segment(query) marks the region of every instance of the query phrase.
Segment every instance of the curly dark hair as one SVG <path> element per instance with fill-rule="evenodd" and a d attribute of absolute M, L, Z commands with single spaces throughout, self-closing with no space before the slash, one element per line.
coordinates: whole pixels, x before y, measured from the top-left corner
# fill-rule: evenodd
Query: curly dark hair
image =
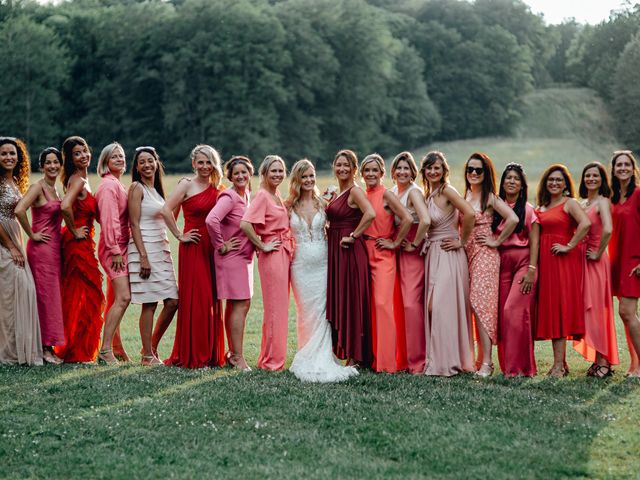
<path fill-rule="evenodd" d="M 12 172 L 12 176 L 17 187 L 22 194 L 24 194 L 28 188 L 29 184 L 30 171 L 30 159 L 27 148 L 24 142 L 18 138 L 8 137 L 0 137 L 0 145 L 11 144 L 16 148 L 18 160 Z"/>

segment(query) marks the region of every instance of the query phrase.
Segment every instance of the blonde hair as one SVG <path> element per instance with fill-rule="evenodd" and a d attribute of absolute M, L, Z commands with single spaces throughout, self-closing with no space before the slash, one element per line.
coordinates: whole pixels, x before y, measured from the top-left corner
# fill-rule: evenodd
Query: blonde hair
<path fill-rule="evenodd" d="M 260 185 L 263 185 L 267 174 L 272 164 L 278 162 L 282 164 L 286 176 L 286 165 L 284 161 L 280 156 L 276 155 L 267 155 L 264 159 L 260 165 L 258 170 L 260 182 Z"/>
<path fill-rule="evenodd" d="M 411 171 L 412 181 L 416 180 L 418 173 L 418 168 L 412 153 L 405 151 L 398 154 L 393 160 L 390 168 L 392 179 L 398 166 L 399 162 L 404 161 L 408 164 L 410 171 Z"/>
<path fill-rule="evenodd" d="M 366 165 L 369 163 L 374 162 L 378 165 L 382 173 L 383 178 L 385 174 L 385 167 L 384 160 L 381 155 L 376 153 L 372 153 L 374 154 L 367 155 L 362 161 L 360 165 L 360 172 L 362 176 L 362 174 Z"/>
<path fill-rule="evenodd" d="M 121 144 L 117 142 L 113 142 L 105 146 L 102 150 L 99 157 L 97 164 L 97 173 L 101 178 L 111 172 L 110 171 L 108 164 L 111 156 L 116 148 L 120 148 L 123 152 L 123 157 L 125 154 L 124 149 Z M 125 166 L 122 173 L 126 170 L 126 163 Z"/>
<path fill-rule="evenodd" d="M 301 195 L 302 177 L 310 168 L 315 170 L 313 163 L 309 160 L 305 158 L 298 161 L 292 167 L 289 178 L 289 195 L 285 202 L 289 210 L 295 211 L 298 205 Z M 319 209 L 324 208 L 325 204 L 321 197 L 317 186 L 314 186 L 312 196 L 315 206 Z"/>
<path fill-rule="evenodd" d="M 193 148 L 190 154 L 191 161 L 193 162 L 198 154 L 203 154 L 213 164 L 213 170 L 210 176 L 210 182 L 214 187 L 219 188 L 223 174 L 221 164 L 221 158 L 219 153 L 212 146 L 204 144 L 199 144 Z"/>

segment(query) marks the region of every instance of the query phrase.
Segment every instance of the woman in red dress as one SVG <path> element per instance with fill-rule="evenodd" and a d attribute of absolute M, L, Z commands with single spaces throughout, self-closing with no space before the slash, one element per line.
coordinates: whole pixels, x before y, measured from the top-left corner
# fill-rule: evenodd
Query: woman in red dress
<path fill-rule="evenodd" d="M 379 154 L 371 154 L 364 158 L 360 167 L 362 177 L 365 182 L 367 198 L 374 208 L 376 217 L 364 234 L 371 276 L 371 300 L 374 362 L 372 368 L 378 372 L 393 373 L 407 369 L 406 344 L 402 299 L 396 265 L 397 264 L 396 251 L 402 244 L 412 224 L 412 218 L 409 212 L 395 195 L 381 183 L 385 172 L 384 161 Z M 401 220 L 396 234 L 394 223 L 395 215 Z"/>
<path fill-rule="evenodd" d="M 198 145 L 191 152 L 192 166 L 196 174 L 193 178 L 182 178 L 161 211 L 168 227 L 176 238 L 180 241 L 178 276 L 179 298 L 176 332 L 172 354 L 164 364 L 188 368 L 216 367 L 224 364 L 224 337 L 221 302 L 217 298 L 215 287 L 214 263 L 212 247 L 205 222 L 207 216 L 215 204 L 219 193 L 222 175 L 220 157 L 217 151 L 208 145 Z M 179 211 L 182 206 L 184 218 L 184 230 L 181 234 L 175 222 L 174 213 Z"/>
<path fill-rule="evenodd" d="M 102 275 L 99 270 L 95 252 L 94 231 L 94 221 L 98 215 L 97 202 L 90 189 L 87 173 L 91 158 L 89 146 L 83 138 L 75 136 L 66 139 L 62 145 L 63 169 L 63 184 L 65 192 L 61 205 L 62 214 L 66 224 L 62 232 L 62 257 L 63 261 L 62 280 L 62 305 L 66 345 L 55 348 L 55 354 L 66 362 L 95 362 L 98 351 L 103 320 L 102 314 L 105 301 L 102 289 Z"/>
<path fill-rule="evenodd" d="M 341 150 L 336 154 L 333 164 L 333 170 L 339 184 L 340 193 L 332 199 L 327 208 L 328 232 L 327 318 L 332 328 L 333 345 L 336 356 L 341 359 L 348 359 L 349 363 L 367 367 L 371 366 L 373 358 L 372 348 L 370 308 L 370 286 L 367 251 L 363 236 L 364 232 L 374 220 L 376 215 L 364 192 L 355 182 L 358 164 L 357 157 L 352 150 Z"/>
<path fill-rule="evenodd" d="M 592 363 L 586 375 L 604 378 L 612 375 L 611 365 L 619 364 L 614 318 L 613 301 L 611 290 L 610 262 L 606 250 L 612 231 L 611 209 L 609 199 L 611 193 L 605 168 L 600 162 L 591 162 L 583 168 L 579 190 L 580 197 L 584 199 L 581 204 L 592 223 L 586 239 L 586 260 L 584 290 L 585 312 L 585 335 L 582 340 L 574 342 L 574 349 Z"/>
<path fill-rule="evenodd" d="M 631 151 L 616 151 L 613 156 L 611 163 L 611 176 L 613 232 L 609 247 L 609 252 L 611 260 L 612 282 L 612 293 L 619 298 L 619 313 L 625 327 L 631 360 L 628 375 L 635 377 L 640 377 L 640 366 L 638 359 L 640 352 L 640 321 L 637 314 L 638 302 L 640 295 L 640 221 L 640 190 L 637 185 L 640 177 L 636 161 Z"/>
<path fill-rule="evenodd" d="M 566 339 L 581 339 L 585 334 L 583 292 L 584 250 L 580 242 L 589 231 L 590 221 L 574 197 L 574 189 L 570 173 L 564 165 L 554 164 L 547 168 L 540 181 L 537 196 L 538 206 L 536 212 L 539 220 L 540 236 L 540 248 L 536 340 L 552 340 L 554 359 L 553 367 L 548 372 L 548 376 L 561 377 L 568 374 L 566 363 Z"/>

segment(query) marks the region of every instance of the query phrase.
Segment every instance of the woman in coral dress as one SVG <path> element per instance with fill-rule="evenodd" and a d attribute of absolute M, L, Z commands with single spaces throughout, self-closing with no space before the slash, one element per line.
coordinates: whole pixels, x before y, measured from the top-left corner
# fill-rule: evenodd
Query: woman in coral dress
<path fill-rule="evenodd" d="M 0 137 L 0 363 L 38 365 L 43 365 L 43 354 L 38 316 L 35 286 L 29 265 L 25 258 L 20 227 L 14 215 L 15 208 L 21 198 L 21 194 L 27 190 L 30 171 L 30 160 L 25 144 L 19 139 L 11 137 Z"/>
<path fill-rule="evenodd" d="M 243 371 L 251 371 L 244 357 L 243 341 L 246 319 L 250 306 L 253 293 L 253 266 L 254 246 L 240 228 L 240 223 L 249 204 L 252 177 L 254 169 L 249 158 L 242 156 L 234 156 L 225 165 L 226 178 L 232 183 L 232 187 L 222 192 L 219 196 L 216 204 L 207 217 L 206 224 L 214 249 L 216 282 L 218 299 L 226 301 L 224 316 L 229 351 L 228 360 L 233 367 Z"/>
<path fill-rule="evenodd" d="M 472 153 L 465 165 L 465 198 L 475 210 L 475 225 L 465 248 L 469 265 L 470 289 L 470 302 L 479 339 L 479 345 L 476 363 L 478 367 L 477 376 L 488 377 L 493 374 L 492 345 L 497 344 L 498 334 L 498 305 L 500 266 L 500 255 L 497 249 L 512 233 L 518 222 L 517 216 L 496 193 L 495 169 L 490 158 L 482 153 Z M 504 218 L 504 226 L 496 239 L 491 230 L 495 211 Z"/>
<path fill-rule="evenodd" d="M 171 356 L 165 360 L 165 364 L 186 368 L 200 368 L 224 365 L 224 332 L 221 303 L 217 299 L 212 247 L 205 223 L 206 218 L 215 204 L 218 197 L 222 174 L 219 153 L 209 145 L 197 145 L 191 152 L 192 166 L 196 174 L 193 178 L 183 178 L 163 207 L 162 214 L 169 229 L 180 242 L 178 261 L 179 304 L 175 337 Z M 184 218 L 184 229 L 182 234 L 177 227 L 172 213 L 182 207 Z"/>
<path fill-rule="evenodd" d="M 568 374 L 566 363 L 566 339 L 581 339 L 585 334 L 583 289 L 584 275 L 584 249 L 581 242 L 589 230 L 590 221 L 574 197 L 574 189 L 570 173 L 564 165 L 554 164 L 547 168 L 540 180 L 537 197 L 538 206 L 536 211 L 539 221 L 540 241 L 537 319 L 535 336 L 537 340 L 552 340 L 554 363 L 547 375 L 559 378 Z"/>
<path fill-rule="evenodd" d="M 398 196 L 400 202 L 409 212 L 412 218 L 411 227 L 398 254 L 398 271 L 400 283 L 401 300 L 404 313 L 404 320 L 408 371 L 413 374 L 420 374 L 424 372 L 426 355 L 425 350 L 424 305 L 424 276 L 425 262 L 420 253 L 424 239 L 430 224 L 430 220 L 422 189 L 415 182 L 418 172 L 418 168 L 413 157 L 410 152 L 402 152 L 394 158 L 391 167 L 391 175 L 396 184 L 390 191 Z M 395 220 L 396 226 L 400 225 L 400 219 L 396 215 Z"/>
<path fill-rule="evenodd" d="M 101 227 L 100 237 L 98 245 L 98 258 L 107 277 L 107 302 L 105 310 L 105 320 L 102 343 L 99 353 L 99 360 L 109 364 L 118 364 L 117 356 L 124 361 L 130 360 L 122 345 L 119 332 L 120 323 L 131 300 L 127 254 L 130 233 L 127 203 L 127 192 L 120 180 L 126 169 L 125 155 L 124 150 L 119 143 L 115 142 L 104 147 L 98 160 L 97 173 L 102 179 L 95 195 L 98 206 L 99 220 Z"/>
<path fill-rule="evenodd" d="M 44 361 L 49 363 L 58 364 L 63 362 L 53 351 L 53 347 L 64 345 L 64 327 L 60 289 L 62 264 L 61 257 L 61 249 L 62 237 L 61 232 L 62 216 L 60 206 L 60 197 L 55 185 L 62 166 L 62 156 L 56 148 L 50 147 L 41 152 L 39 159 L 40 169 L 45 174 L 43 178 L 31 186 L 15 210 L 16 217 L 29 237 L 27 245 L 27 256 L 32 272 L 36 288 Z M 33 225 L 29 224 L 26 212 L 31 207 Z"/>
<path fill-rule="evenodd" d="M 327 316 L 332 328 L 332 337 L 334 352 L 339 359 L 348 359 L 350 363 L 369 368 L 373 362 L 370 302 L 370 283 L 367 250 L 363 237 L 364 232 L 375 218 L 375 213 L 363 190 L 354 183 L 358 168 L 358 161 L 355 153 L 349 150 L 341 150 L 336 154 L 333 164 L 333 171 L 339 183 L 340 194 L 332 198 L 326 210 L 328 225 L 327 235 L 328 239 Z"/>
<path fill-rule="evenodd" d="M 426 250 L 425 263 L 425 326 L 426 360 L 425 374 L 436 376 L 451 376 L 465 372 L 472 372 L 476 370 L 473 357 L 472 323 L 469 299 L 469 282 L 467 258 L 464 249 L 473 228 L 475 216 L 473 209 L 448 182 L 449 168 L 444 155 L 440 152 L 429 152 L 421 162 L 420 172 L 427 200 L 427 206 L 431 220 L 431 225 L 423 251 Z M 460 212 L 463 215 L 461 233 L 458 229 Z"/>
<path fill-rule="evenodd" d="M 518 223 L 514 231 L 499 247 L 500 258 L 499 306 L 498 329 L 498 357 L 501 370 L 505 377 L 526 376 L 531 377 L 537 374 L 534 352 L 533 327 L 533 317 L 535 298 L 535 283 L 539 243 L 539 229 L 533 225 L 538 221 L 533 206 L 527 202 L 528 194 L 527 180 L 523 167 L 516 163 L 510 163 L 505 167 L 500 183 L 499 195 L 517 215 Z M 492 226 L 493 233 L 500 235 L 505 224 L 504 218 L 495 211 Z"/>
<path fill-rule="evenodd" d="M 91 159 L 91 153 L 88 145 L 83 138 L 75 136 L 66 139 L 62 145 L 63 169 L 63 184 L 65 192 L 61 205 L 62 214 L 66 224 L 62 232 L 62 257 L 63 261 L 62 280 L 62 305 L 66 345 L 55 349 L 56 354 L 66 362 L 95 362 L 98 351 L 103 320 L 102 313 L 105 301 L 102 289 L 102 278 L 95 253 L 94 231 L 94 221 L 98 215 L 96 198 L 91 193 L 87 172 Z"/>
<path fill-rule="evenodd" d="M 638 360 L 640 355 L 640 320 L 637 313 L 638 301 L 640 294 L 640 228 L 640 176 L 636 160 L 631 151 L 615 151 L 611 163 L 611 176 L 613 232 L 609 246 L 609 252 L 611 260 L 612 280 L 612 293 L 619 299 L 619 314 L 625 326 L 630 357 L 629 376 L 640 377 L 640 364 Z"/>
<path fill-rule="evenodd" d="M 286 176 L 286 167 L 282 158 L 276 155 L 267 155 L 259 167 L 260 181 L 260 189 L 247 209 L 241 221 L 241 229 L 257 249 L 258 255 L 258 264 L 263 300 L 263 323 L 261 348 L 257 368 L 274 371 L 283 369 L 286 358 L 288 327 L 288 317 L 290 282 L 290 266 L 294 248 L 293 239 L 290 232 L 288 212 L 278 191 L 278 187 Z"/>
<path fill-rule="evenodd" d="M 371 278 L 371 301 L 374 362 L 373 369 L 378 372 L 394 373 L 407 368 L 404 317 L 397 265 L 396 251 L 402 244 L 412 224 L 412 217 L 393 193 L 385 188 L 382 181 L 385 171 L 384 160 L 379 154 L 371 154 L 364 158 L 360 167 L 361 174 L 366 186 L 367 198 L 373 207 L 376 217 L 363 235 L 367 249 Z M 400 224 L 396 235 L 394 223 L 394 216 L 400 217 Z"/>

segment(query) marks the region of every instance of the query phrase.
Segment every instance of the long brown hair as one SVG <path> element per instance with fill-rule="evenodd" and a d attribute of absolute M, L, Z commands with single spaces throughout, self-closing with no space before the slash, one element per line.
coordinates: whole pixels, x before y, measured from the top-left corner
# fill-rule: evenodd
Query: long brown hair
<path fill-rule="evenodd" d="M 464 197 L 466 198 L 467 194 L 471 189 L 470 183 L 467 178 L 467 174 L 466 170 L 470 161 L 473 160 L 477 160 L 482 163 L 484 175 L 483 178 L 481 196 L 481 212 L 485 211 L 489 200 L 490 194 L 497 194 L 496 183 L 496 173 L 492 161 L 485 153 L 475 152 L 467 160 L 464 167 L 465 189 Z"/>
<path fill-rule="evenodd" d="M 344 149 L 337 152 L 332 163 L 334 167 L 336 162 L 339 157 L 344 156 L 348 161 L 353 171 L 353 177 L 355 178 L 358 172 L 358 159 L 356 153 L 353 151 L 348 149 Z"/>
<path fill-rule="evenodd" d="M 592 168 L 597 168 L 599 172 L 601 179 L 601 185 L 598 191 L 599 194 L 606 198 L 610 198 L 611 194 L 611 189 L 609 185 L 609 181 L 607 173 L 605 167 L 599 162 L 595 161 L 587 164 L 582 170 L 580 184 L 578 190 L 580 198 L 588 198 L 588 192 L 585 181 L 585 175 L 588 170 Z"/>
<path fill-rule="evenodd" d="M 524 223 L 526 219 L 526 206 L 528 195 L 528 185 L 525 171 L 521 164 L 515 163 L 510 163 L 506 165 L 501 177 L 499 189 L 499 197 L 506 202 L 507 195 L 504 186 L 506 177 L 509 172 L 514 172 L 519 176 L 521 184 L 521 188 L 517 199 L 513 209 L 519 219 L 518 223 L 513 233 L 520 233 L 524 227 Z M 498 226 L 503 221 L 503 217 L 494 208 L 493 217 L 494 215 L 491 228 L 493 232 L 496 232 Z"/>
<path fill-rule="evenodd" d="M 76 146 L 85 146 L 90 153 L 92 151 L 84 138 L 77 136 L 68 137 L 63 143 L 61 150 L 63 161 L 62 182 L 64 191 L 66 192 L 71 176 L 75 173 L 76 169 L 73 160 L 73 148 Z"/>
<path fill-rule="evenodd" d="M 631 161 L 633 170 L 633 174 L 627 187 L 624 197 L 627 198 L 633 193 L 638 183 L 640 173 L 638 169 L 638 164 L 631 150 L 621 150 L 614 152 L 611 161 L 611 189 L 613 194 L 611 199 L 613 204 L 617 204 L 620 200 L 622 195 L 620 182 L 614 173 L 614 168 L 618 158 L 622 156 L 627 156 Z"/>
<path fill-rule="evenodd" d="M 564 177 L 565 185 L 564 196 L 571 198 L 575 198 L 575 189 L 571 175 L 567 167 L 561 164 L 551 164 L 545 171 L 538 184 L 537 197 L 537 201 L 538 207 L 543 206 L 548 206 L 551 201 L 551 196 L 547 188 L 547 181 L 549 176 L 556 171 L 560 171 Z"/>
<path fill-rule="evenodd" d="M 155 159 L 156 167 L 156 171 L 154 175 L 154 188 L 163 199 L 165 198 L 164 185 L 163 187 L 164 168 L 159 156 L 155 148 L 148 146 L 136 148 L 132 163 L 132 182 L 137 182 L 142 183 L 142 179 L 137 167 L 137 163 L 139 155 L 144 152 L 150 154 Z"/>
<path fill-rule="evenodd" d="M 0 145 L 9 144 L 13 145 L 16 149 L 18 159 L 15 166 L 12 171 L 12 177 L 19 191 L 24 194 L 28 188 L 29 184 L 30 170 L 30 158 L 25 144 L 21 139 L 10 137 L 0 137 Z"/>
<path fill-rule="evenodd" d="M 285 202 L 288 209 L 295 211 L 299 202 L 301 194 L 301 179 L 305 172 L 311 168 L 315 170 L 315 168 L 311 161 L 307 159 L 301 159 L 294 164 L 291 170 L 289 178 L 289 194 Z M 321 197 L 317 186 L 315 186 L 312 195 L 314 204 L 318 210 L 324 208 L 325 203 Z"/>
<path fill-rule="evenodd" d="M 450 170 L 444 153 L 437 151 L 431 151 L 426 154 L 421 161 L 420 170 L 420 174 L 423 186 L 425 198 L 430 195 L 430 186 L 425 173 L 426 169 L 432 165 L 437 161 L 441 161 L 443 169 L 442 183 L 438 190 L 442 192 L 450 182 L 448 181 Z"/>

